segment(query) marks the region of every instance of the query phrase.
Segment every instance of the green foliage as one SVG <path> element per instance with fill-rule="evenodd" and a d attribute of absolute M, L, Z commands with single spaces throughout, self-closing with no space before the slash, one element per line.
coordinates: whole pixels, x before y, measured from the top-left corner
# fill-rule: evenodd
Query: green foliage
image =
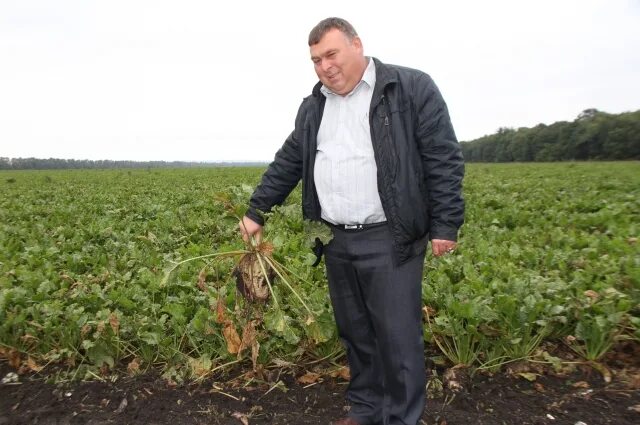
<path fill-rule="evenodd" d="M 575 160 L 611 160 L 640 159 L 640 111 L 617 114 L 610 114 L 593 109 L 586 109 L 572 122 L 557 122 L 550 125 L 540 124 L 532 128 L 521 128 L 517 129 L 501 128 L 494 134 L 471 141 L 462 143 L 463 153 L 466 161 L 483 162 L 532 162 L 530 161 L 543 162 Z"/>
<path fill-rule="evenodd" d="M 445 355 L 454 363 L 468 364 L 470 360 L 487 367 L 530 356 L 544 338 L 574 337 L 573 348 L 589 360 L 601 358 L 622 334 L 637 338 L 640 308 L 639 246 L 637 239 L 640 220 L 640 167 L 638 163 L 583 163 L 548 165 L 525 164 L 511 165 L 470 165 L 465 181 L 466 223 L 461 230 L 460 247 L 455 255 L 429 260 L 423 287 L 423 300 L 432 314 L 427 340 L 439 343 Z"/>
<path fill-rule="evenodd" d="M 583 356 L 586 360 L 597 361 L 609 351 L 616 339 L 623 331 L 623 322 L 632 306 L 628 296 L 611 287 L 604 289 L 601 294 L 590 292 L 590 297 L 585 296 L 576 311 L 576 319 L 575 336 L 578 340 L 571 346 L 574 350 Z"/>
<path fill-rule="evenodd" d="M 304 223 L 305 240 L 305 244 L 308 248 L 312 248 L 315 244 L 316 238 L 320 240 L 322 244 L 326 245 L 330 242 L 333 237 L 333 235 L 329 226 L 323 223 L 309 220 L 305 220 Z"/>
<path fill-rule="evenodd" d="M 251 348 L 230 354 L 223 330 L 234 328 L 241 336 L 251 323 L 256 322 L 257 362 L 270 362 L 274 357 L 293 360 L 303 352 L 333 359 L 339 347 L 323 267 L 309 267 L 315 259 L 308 246 L 318 237 L 325 241 L 331 235 L 325 225 L 305 223 L 301 215 L 299 189 L 269 215 L 263 238 L 274 245 L 273 259 L 283 266 L 291 288 L 278 275 L 272 288 L 280 304 L 249 308 L 236 292 L 233 275 L 234 258 L 209 257 L 213 253 L 245 250 L 234 216 L 241 213 L 263 169 L 220 168 L 216 169 L 76 171 L 3 171 L 2 181 L 13 179 L 13 184 L 0 184 L 0 346 L 13 347 L 43 362 L 70 364 L 79 378 L 136 358 L 142 368 L 161 364 L 167 377 L 176 381 L 237 360 L 249 362 Z M 493 365 L 530 355 L 543 338 L 575 337 L 573 348 L 587 359 L 599 359 L 620 337 L 640 338 L 640 260 L 638 239 L 640 216 L 640 165 L 633 163 L 610 163 L 469 165 L 465 182 L 466 218 L 456 253 L 439 258 L 427 257 L 422 300 L 429 309 L 431 326 L 425 326 L 425 341 L 440 345 L 452 362 L 473 365 Z M 184 259 L 208 256 L 179 266 L 163 285 L 166 270 Z M 219 299 L 230 325 L 217 320 L 216 311 Z"/>

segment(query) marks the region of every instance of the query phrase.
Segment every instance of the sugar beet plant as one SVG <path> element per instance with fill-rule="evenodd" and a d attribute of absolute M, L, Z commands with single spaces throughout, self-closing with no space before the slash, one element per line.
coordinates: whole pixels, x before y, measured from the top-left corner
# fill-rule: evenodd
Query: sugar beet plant
<path fill-rule="evenodd" d="M 218 260 L 228 258 L 236 260 L 231 273 L 235 279 L 237 293 L 243 295 L 244 314 L 236 315 L 239 322 L 243 323 L 242 338 L 238 334 L 233 320 L 230 320 L 224 300 L 218 299 L 216 303 L 216 322 L 224 324 L 223 333 L 230 354 L 238 353 L 239 358 L 244 349 L 251 348 L 253 367 L 256 368 L 260 344 L 256 328 L 265 324 L 269 330 L 282 336 L 289 343 L 296 344 L 300 338 L 289 323 L 292 319 L 288 316 L 274 289 L 277 277 L 280 285 L 284 285 L 296 301 L 303 309 L 304 317 L 296 317 L 296 321 L 301 324 L 308 338 L 314 343 L 326 342 L 331 331 L 320 327 L 315 316 L 322 313 L 322 309 L 313 311 L 300 295 L 300 289 L 293 288 L 295 280 L 308 284 L 293 271 L 273 257 L 274 247 L 272 243 L 264 241 L 256 241 L 253 237 L 245 243 L 244 249 L 211 253 L 181 260 L 168 268 L 162 282 L 162 286 L 170 285 L 172 275 L 180 266 L 193 262 L 205 262 L 198 275 L 198 287 L 206 292 L 206 278 L 208 269 L 215 269 L 214 263 Z M 233 197 L 227 192 L 215 194 L 214 200 L 221 204 L 232 223 L 239 222 L 244 214 L 246 201 L 245 197 Z M 326 243 L 332 236 L 330 230 L 324 224 L 306 222 L 303 237 L 307 239 L 309 247 L 317 236 Z M 248 186 L 242 186 L 240 193 L 248 194 L 250 190 Z M 232 194 L 239 193 L 238 188 L 233 188 Z M 272 306 L 266 307 L 268 301 L 272 300 Z"/>
<path fill-rule="evenodd" d="M 437 344 L 452 362 L 491 368 L 532 356 L 544 339 L 567 344 L 587 361 L 599 360 L 621 339 L 638 339 L 637 329 L 640 295 L 638 231 L 640 167 L 635 164 L 480 165 L 469 167 L 465 185 L 465 195 L 468 207 L 459 253 L 427 264 L 431 275 L 425 282 L 423 298 L 429 312 L 426 339 Z"/>
<path fill-rule="evenodd" d="M 201 378 L 235 363 L 257 368 L 278 360 L 294 361 L 304 355 L 332 359 L 340 354 L 323 267 L 311 267 L 315 259 L 308 244 L 323 229 L 306 229 L 301 215 L 299 190 L 270 215 L 263 239 L 269 243 L 244 245 L 236 225 L 262 169 L 222 168 L 218 169 L 108 171 L 4 172 L 0 181 L 0 352 L 18 368 L 36 370 L 49 363 L 64 365 L 71 378 L 100 377 L 121 365 L 132 373 L 160 367 L 167 379 Z M 457 253 L 437 259 L 427 256 L 423 292 L 426 342 L 454 363 L 493 371 L 510 362 L 536 355 L 543 340 L 567 345 L 589 361 L 598 361 L 622 339 L 640 341 L 640 260 L 638 238 L 640 218 L 640 167 L 637 162 L 611 163 L 468 165 L 464 191 L 468 209 Z"/>

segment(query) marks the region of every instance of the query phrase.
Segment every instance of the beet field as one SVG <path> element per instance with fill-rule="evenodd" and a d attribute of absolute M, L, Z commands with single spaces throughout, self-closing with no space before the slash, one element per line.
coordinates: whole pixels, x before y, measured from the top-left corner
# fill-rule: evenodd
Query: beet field
<path fill-rule="evenodd" d="M 323 263 L 316 267 L 310 247 L 315 238 L 331 239 L 329 228 L 302 220 L 299 188 L 269 216 L 262 243 L 244 245 L 236 226 L 263 168 L 16 171 L 0 173 L 0 423 L 94 423 L 326 424 L 347 410 L 342 394 L 350 376 L 333 321 Z M 424 424 L 640 424 L 640 163 L 632 162 L 542 164 L 468 164 L 465 180 L 466 219 L 457 252 L 437 259 L 427 254 L 423 284 L 424 336 L 429 376 Z"/>

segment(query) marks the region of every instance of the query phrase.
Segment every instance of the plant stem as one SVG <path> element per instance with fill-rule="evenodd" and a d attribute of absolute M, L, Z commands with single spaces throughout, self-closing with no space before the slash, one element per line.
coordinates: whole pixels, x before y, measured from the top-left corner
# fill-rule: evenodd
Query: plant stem
<path fill-rule="evenodd" d="M 264 257 L 267 262 L 288 287 L 298 299 L 309 313 L 313 316 L 313 313 L 300 296 L 294 289 L 288 281 L 278 269 L 279 263 L 273 259 L 268 257 Z"/>
<path fill-rule="evenodd" d="M 263 274 L 268 285 L 270 291 L 273 297 L 275 306 L 276 308 L 280 308 L 276 297 L 274 292 L 265 267 L 261 257 L 263 256 L 263 255 L 257 252 L 255 254 L 261 268 Z"/>

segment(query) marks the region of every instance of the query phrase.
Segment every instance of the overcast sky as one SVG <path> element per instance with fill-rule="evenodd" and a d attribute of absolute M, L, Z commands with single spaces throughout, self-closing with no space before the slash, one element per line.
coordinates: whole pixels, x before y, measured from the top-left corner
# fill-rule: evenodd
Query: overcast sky
<path fill-rule="evenodd" d="M 387 62 L 418 68 L 432 76 L 446 99 L 459 140 L 471 140 L 494 132 L 500 127 L 520 127 L 573 119 L 586 107 L 616 113 L 640 109 L 640 0 L 432 1 L 428 0 L 346 1 L 187 1 L 1 0 L 0 11 L 0 156 L 47 158 L 222 161 L 231 160 L 270 160 L 291 130 L 299 103 L 316 81 L 306 40 L 310 29 L 323 17 L 341 16 L 352 22 L 363 41 L 365 53 Z"/>

